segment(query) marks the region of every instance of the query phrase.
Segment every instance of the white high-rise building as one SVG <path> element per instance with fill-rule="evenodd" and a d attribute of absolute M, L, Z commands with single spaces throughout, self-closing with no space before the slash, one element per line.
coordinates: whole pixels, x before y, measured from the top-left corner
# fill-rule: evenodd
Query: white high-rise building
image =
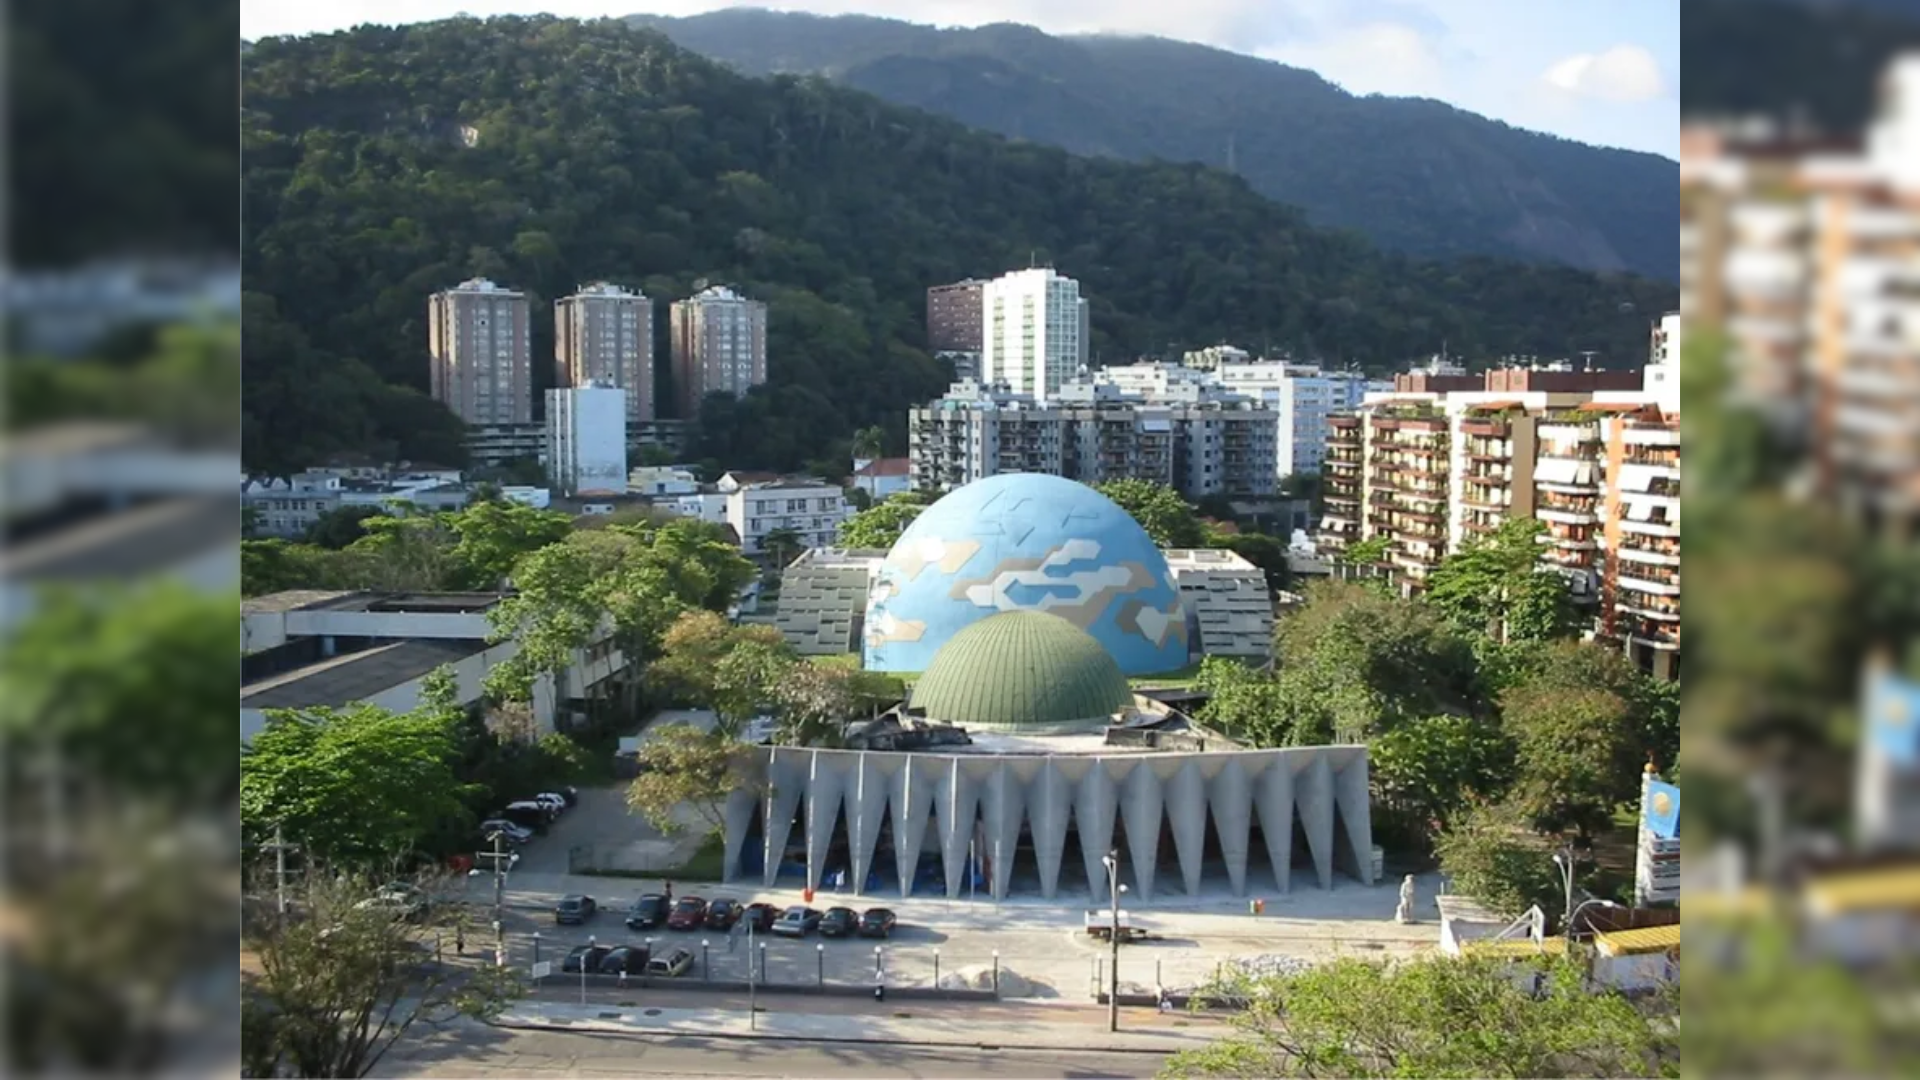
<path fill-rule="evenodd" d="M 618 388 L 592 384 L 582 387 L 547 390 L 548 477 L 560 493 L 570 496 L 586 492 L 623 493 L 627 490 L 626 392 Z"/>
<path fill-rule="evenodd" d="M 1318 366 L 1272 361 L 1220 364 L 1214 373 L 1220 385 L 1233 392 L 1262 400 L 1277 414 L 1279 426 L 1276 460 L 1278 477 L 1321 472 L 1329 434 L 1328 416 L 1357 409 L 1370 387 L 1365 378 L 1357 373 L 1324 371 Z"/>
<path fill-rule="evenodd" d="M 533 420 L 528 307 L 525 294 L 477 277 L 431 296 L 429 316 L 430 393 L 469 425 L 525 424 Z"/>
<path fill-rule="evenodd" d="M 983 335 L 978 377 L 983 384 L 1001 384 L 1018 394 L 1028 394 L 1043 402 L 1081 374 L 1089 359 L 1089 316 L 1087 302 L 1080 297 L 1078 282 L 1045 267 L 1012 272 L 987 283 L 982 291 Z"/>
<path fill-rule="evenodd" d="M 594 383 L 626 390 L 627 420 L 637 422 L 654 420 L 654 344 L 653 303 L 647 296 L 602 281 L 580 287 L 575 294 L 554 301 L 556 386 L 579 387 Z"/>

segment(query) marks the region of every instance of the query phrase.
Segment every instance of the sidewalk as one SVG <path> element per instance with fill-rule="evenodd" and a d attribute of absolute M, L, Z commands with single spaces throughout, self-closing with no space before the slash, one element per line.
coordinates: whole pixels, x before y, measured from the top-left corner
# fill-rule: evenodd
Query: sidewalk
<path fill-rule="evenodd" d="M 1180 1014 L 1163 1015 L 1140 1009 L 1123 1009 L 1119 1033 L 1106 1031 L 1106 1010 L 1064 1005 L 971 1006 L 921 1002 L 877 1003 L 786 998 L 764 999 L 751 1026 L 743 1001 L 730 1007 L 666 1008 L 521 1000 L 492 1022 L 501 1027 L 623 1034 L 666 1034 L 684 1036 L 980 1048 L 1130 1052 L 1162 1054 L 1198 1048 L 1226 1034 L 1225 1025 Z M 835 1007 L 838 1012 L 797 1011 L 794 1006 Z"/>

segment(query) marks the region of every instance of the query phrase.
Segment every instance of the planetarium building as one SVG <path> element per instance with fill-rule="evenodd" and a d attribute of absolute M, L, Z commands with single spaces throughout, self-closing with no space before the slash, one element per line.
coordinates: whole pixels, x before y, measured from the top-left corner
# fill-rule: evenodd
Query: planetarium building
<path fill-rule="evenodd" d="M 858 652 L 866 669 L 900 673 L 911 687 L 892 739 L 851 740 L 863 749 L 764 748 L 759 753 L 766 783 L 736 793 L 725 808 L 727 879 L 800 877 L 813 888 L 842 885 L 855 892 L 959 896 L 1078 892 L 1103 900 L 1109 887 L 1101 856 L 1119 851 L 1122 879 L 1142 901 L 1171 886 L 1182 892 L 1289 890 L 1297 869 L 1325 888 L 1337 871 L 1373 883 L 1366 750 L 1358 745 L 1245 750 L 1194 724 L 1128 682 L 1183 669 L 1205 654 L 1263 656 L 1272 628 L 1272 608 L 1260 571 L 1228 552 L 1161 552 L 1130 515 L 1086 485 L 1047 475 L 1013 473 L 956 489 L 923 512 L 888 552 L 814 551 L 796 560 L 783 577 L 780 628 L 803 653 Z"/>

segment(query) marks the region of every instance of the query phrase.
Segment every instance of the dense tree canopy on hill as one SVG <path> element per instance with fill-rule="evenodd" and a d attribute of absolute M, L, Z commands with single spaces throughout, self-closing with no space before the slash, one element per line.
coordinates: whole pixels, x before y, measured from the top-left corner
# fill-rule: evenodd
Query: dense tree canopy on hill
<path fill-rule="evenodd" d="M 1601 269 L 1624 269 L 1677 281 L 1677 163 L 1654 154 L 1600 147 L 1514 127 L 1429 99 L 1352 94 L 1313 72 L 1190 42 L 1123 34 L 1052 35 L 1015 23 L 940 28 L 883 18 L 730 8 L 684 18 L 633 17 L 637 23 L 659 27 L 684 46 L 753 74 L 814 74 L 986 130 L 1091 155 L 1136 160 L 1192 161 L 1236 171 L 1258 192 L 1305 209 L 1314 223 L 1355 230 L 1388 249 L 1430 257 L 1487 254 Z"/>
<path fill-rule="evenodd" d="M 1680 6 L 1683 53 L 1687 60 L 1681 102 L 1686 115 L 1796 115 L 1834 133 L 1855 133 L 1876 114 L 1881 75 L 1889 59 L 1920 47 L 1920 6 L 1901 0 L 1811 3 L 1800 0 L 1691 0 Z"/>
<path fill-rule="evenodd" d="M 449 22 L 259 42 L 244 56 L 243 207 L 246 235 L 248 465 L 281 470 L 337 448 L 390 443 L 404 456 L 442 455 L 445 427 L 427 421 L 426 296 L 476 273 L 525 289 L 532 299 L 536 385 L 551 378 L 551 299 L 597 277 L 639 285 L 661 301 L 685 294 L 699 280 L 725 281 L 770 303 L 769 385 L 740 401 L 708 401 L 697 453 L 740 467 L 791 468 L 813 457 L 842 456 L 853 431 L 877 423 L 899 436 L 906 405 L 939 392 L 949 373 L 925 353 L 921 317 L 926 286 L 1046 260 L 1079 279 L 1091 301 L 1097 363 L 1229 338 L 1270 344 L 1383 371 L 1447 345 L 1457 355 L 1599 353 L 1617 365 L 1641 360 L 1648 320 L 1677 304 L 1673 287 L 1641 279 L 1479 259 L 1439 265 L 1378 253 L 1350 234 L 1318 230 L 1230 175 L 1192 165 L 1124 164 L 1006 140 L 810 78 L 747 79 L 619 21 L 580 22 L 541 17 Z"/>

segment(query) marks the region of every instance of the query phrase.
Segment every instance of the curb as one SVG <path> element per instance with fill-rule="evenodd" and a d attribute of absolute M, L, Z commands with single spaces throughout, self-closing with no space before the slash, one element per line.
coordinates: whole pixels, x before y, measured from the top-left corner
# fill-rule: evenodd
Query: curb
<path fill-rule="evenodd" d="M 1065 1046 L 989 1041 L 927 1041 L 893 1038 L 869 1038 L 785 1035 L 768 1033 L 653 1031 L 593 1025 L 609 1023 L 589 1021 L 580 1024 L 549 1021 L 517 1021 L 487 1020 L 489 1026 L 513 1030 L 531 1030 L 644 1038 L 655 1037 L 748 1040 L 780 1042 L 966 1049 L 986 1051 L 1027 1051 L 1078 1054 L 1132 1054 L 1166 1056 L 1189 1047 L 1157 1049 L 1133 1047 Z"/>

